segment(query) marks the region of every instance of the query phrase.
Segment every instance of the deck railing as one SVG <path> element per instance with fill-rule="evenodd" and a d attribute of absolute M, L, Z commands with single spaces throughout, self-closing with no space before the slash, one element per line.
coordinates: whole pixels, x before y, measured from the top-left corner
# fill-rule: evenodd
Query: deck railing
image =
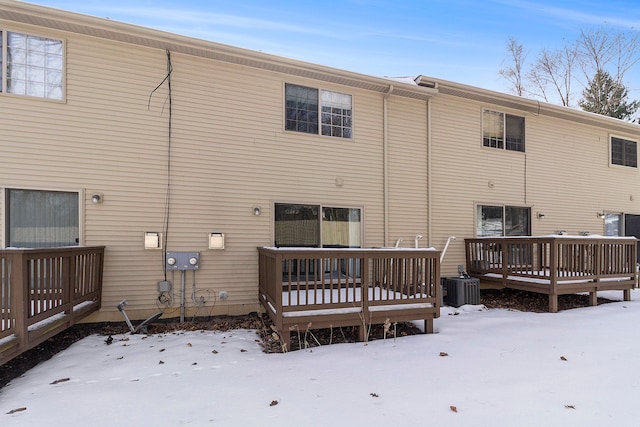
<path fill-rule="evenodd" d="M 313 329 L 334 326 L 360 326 L 360 339 L 366 339 L 365 330 L 371 324 L 384 323 L 388 318 L 392 321 L 425 320 L 425 333 L 433 332 L 433 318 L 438 317 L 441 302 L 439 251 L 424 249 L 365 249 L 345 248 L 341 249 L 309 248 L 259 248 L 259 298 L 278 330 L 284 333 L 284 341 L 288 343 L 288 326 L 306 329 L 310 324 Z"/>
<path fill-rule="evenodd" d="M 100 308 L 101 300 L 104 247 L 77 247 L 31 249 L 0 249 L 0 365 L 78 322 L 78 321 Z"/>
<path fill-rule="evenodd" d="M 489 237 L 465 239 L 466 251 L 466 266 L 468 274 L 488 282 L 496 282 L 508 287 L 547 294 L 550 296 L 550 311 L 557 312 L 557 295 L 582 292 L 590 292 L 592 305 L 596 304 L 596 291 L 601 290 L 623 290 L 625 300 L 630 299 L 630 289 L 636 285 L 636 268 L 637 240 L 633 238 L 556 236 L 542 237 Z"/>

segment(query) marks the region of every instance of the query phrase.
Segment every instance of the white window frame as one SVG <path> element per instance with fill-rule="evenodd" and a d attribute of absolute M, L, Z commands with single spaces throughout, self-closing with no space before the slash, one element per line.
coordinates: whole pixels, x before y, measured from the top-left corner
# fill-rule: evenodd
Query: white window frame
<path fill-rule="evenodd" d="M 294 83 L 284 83 L 283 96 L 284 101 L 283 110 L 283 119 L 284 130 L 288 132 L 305 133 L 311 135 L 330 136 L 345 139 L 354 139 L 353 120 L 353 95 L 341 92 Z M 316 112 L 317 122 L 317 132 L 312 132 L 290 128 L 289 119 L 288 111 L 290 107 L 287 104 L 287 86 L 303 88 L 316 91 L 318 104 Z M 323 107 L 332 107 L 339 109 L 343 111 L 348 111 L 348 115 L 339 114 L 330 112 L 329 123 L 325 122 L 327 112 L 323 112 Z M 333 123 L 336 119 L 341 123 Z"/>
<path fill-rule="evenodd" d="M 527 209 L 529 211 L 528 226 L 529 234 L 523 235 L 521 236 L 527 236 L 532 234 L 532 208 L 528 206 L 506 204 L 492 203 L 475 203 L 474 216 L 475 221 L 474 230 L 474 234 L 478 237 L 488 237 L 517 236 L 521 235 L 507 234 L 506 231 L 506 212 L 507 208 Z M 480 209 L 483 207 L 501 208 L 501 227 L 500 234 L 485 234 L 480 236 L 478 232 L 480 229 Z"/>
<path fill-rule="evenodd" d="M 482 134 L 481 141 L 482 147 L 522 153 L 526 152 L 526 140 L 525 136 L 526 124 L 525 117 L 514 114 L 511 114 L 483 107 L 481 120 L 482 124 Z M 492 114 L 497 116 L 501 116 L 502 130 L 501 140 L 496 140 L 495 144 L 489 143 L 485 143 L 485 114 Z M 508 131 L 507 121 L 508 117 L 522 119 L 523 126 L 522 131 L 522 143 L 521 141 L 522 150 L 509 148 L 509 142 L 507 141 Z"/>
<path fill-rule="evenodd" d="M 613 134 L 609 134 L 609 165 L 615 167 L 630 168 L 638 170 L 638 140 L 631 138 Z M 636 152 L 635 165 L 629 165 L 624 163 L 613 163 L 613 139 L 622 140 L 622 141 L 635 143 L 636 147 Z M 623 154 L 623 161 L 624 159 L 624 152 Z"/>
<path fill-rule="evenodd" d="M 0 78 L 0 94 L 5 95 L 18 96 L 58 102 L 65 100 L 66 96 L 66 44 L 65 40 L 21 31 L 15 31 L 4 28 L 0 28 Z M 46 52 L 42 58 L 42 62 L 36 66 L 25 59 L 25 79 L 28 79 L 28 68 L 40 69 L 39 72 L 42 76 L 42 81 L 36 80 L 32 83 L 42 85 L 42 95 L 30 93 L 26 85 L 24 93 L 12 92 L 8 90 L 8 38 L 9 34 L 15 34 L 35 39 L 40 39 L 44 41 L 60 42 L 60 68 L 49 67 Z M 54 72 L 60 72 L 60 79 L 55 86 L 59 86 L 59 95 L 51 96 L 46 85 L 46 78 Z"/>
<path fill-rule="evenodd" d="M 272 204 L 273 212 L 272 220 L 273 222 L 273 238 L 274 244 L 278 243 L 275 240 L 277 236 L 275 231 L 276 215 L 276 205 L 289 205 L 302 206 L 317 207 L 318 209 L 317 227 L 318 237 L 317 247 L 323 247 L 327 244 L 324 240 L 323 235 L 323 212 L 325 208 L 350 209 L 355 209 L 359 211 L 360 219 L 359 226 L 359 230 L 353 230 L 354 233 L 360 237 L 360 246 L 357 247 L 365 248 L 364 219 L 364 207 L 360 206 L 326 203 L 328 204 L 294 202 L 287 202 L 277 201 Z M 283 247 L 287 247 L 287 245 L 280 245 Z"/>
<path fill-rule="evenodd" d="M 84 225 L 84 219 L 85 191 L 80 189 L 58 188 L 27 187 L 15 186 L 8 186 L 4 187 L 0 187 L 0 214 L 1 220 L 0 241 L 1 247 L 6 248 L 9 240 L 8 231 L 9 224 L 8 223 L 9 217 L 8 213 L 9 207 L 7 204 L 8 190 L 16 190 L 35 191 L 52 192 L 75 193 L 78 195 L 78 240 L 77 245 L 81 246 L 84 245 L 84 236 L 85 232 Z"/>
<path fill-rule="evenodd" d="M 619 212 L 617 213 L 613 213 L 605 212 L 603 220 L 604 234 L 606 236 L 624 236 L 624 214 Z M 617 230 L 617 235 L 610 232 Z"/>

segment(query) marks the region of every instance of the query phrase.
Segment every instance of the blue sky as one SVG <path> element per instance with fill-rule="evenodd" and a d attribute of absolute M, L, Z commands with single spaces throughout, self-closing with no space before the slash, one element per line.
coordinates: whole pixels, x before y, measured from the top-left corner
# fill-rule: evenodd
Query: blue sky
<path fill-rule="evenodd" d="M 33 3 L 130 23 L 362 73 L 378 76 L 415 76 L 421 74 L 504 92 L 508 91 L 508 84 L 497 74 L 506 57 L 507 38 L 513 36 L 529 50 L 528 59 L 534 59 L 541 47 L 552 49 L 577 38 L 581 29 L 593 28 L 605 24 L 619 30 L 640 29 L 640 7 L 637 0 L 555 0 L 416 0 L 412 1 L 354 0 L 309 2 L 274 0 L 184 0 L 178 1 L 148 0 L 32 0 Z M 640 64 L 626 80 L 632 99 L 640 98 Z"/>

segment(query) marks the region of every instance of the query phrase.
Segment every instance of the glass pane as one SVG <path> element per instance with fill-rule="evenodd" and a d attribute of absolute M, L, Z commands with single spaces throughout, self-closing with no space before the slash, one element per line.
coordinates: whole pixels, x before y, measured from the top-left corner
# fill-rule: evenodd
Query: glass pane
<path fill-rule="evenodd" d="M 502 113 L 489 110 L 483 110 L 483 145 L 488 147 L 504 149 L 504 114 Z"/>
<path fill-rule="evenodd" d="M 476 233 L 477 237 L 498 236 L 503 236 L 503 206 L 491 206 L 477 205 L 477 228 Z"/>
<path fill-rule="evenodd" d="M 637 146 L 636 142 L 632 141 L 625 141 L 624 162 L 625 165 L 631 167 L 637 167 Z"/>
<path fill-rule="evenodd" d="M 62 99 L 63 60 L 62 55 L 62 41 L 15 33 L 8 33 L 7 64 L 7 92 L 12 93 L 38 97 L 45 97 L 55 99 Z"/>
<path fill-rule="evenodd" d="M 622 165 L 624 164 L 623 158 L 624 160 L 623 140 L 616 138 L 611 137 L 611 164 Z"/>
<path fill-rule="evenodd" d="M 621 214 L 605 214 L 604 224 L 605 226 L 605 236 L 622 236 L 622 231 L 620 226 L 621 222 Z"/>
<path fill-rule="evenodd" d="M 7 194 L 8 217 L 7 225 L 8 246 L 32 248 L 41 247 L 54 247 L 78 245 L 79 235 L 79 224 L 78 193 L 26 190 L 16 190 L 8 189 Z"/>
<path fill-rule="evenodd" d="M 357 208 L 347 208 L 323 207 L 322 214 L 322 241 L 323 247 L 350 247 L 355 248 L 362 247 L 361 210 Z"/>
<path fill-rule="evenodd" d="M 352 99 L 351 95 L 328 91 L 322 91 L 322 135 L 346 138 L 351 138 L 352 133 L 351 131 Z"/>
<path fill-rule="evenodd" d="M 525 150 L 525 143 L 524 134 L 525 130 L 524 121 L 524 117 L 513 116 L 511 115 L 506 115 L 506 149 L 509 150 L 524 152 Z"/>
<path fill-rule="evenodd" d="M 275 204 L 275 247 L 319 247 L 319 206 L 311 205 L 283 204 Z"/>
<path fill-rule="evenodd" d="M 318 90 L 311 88 L 295 85 L 285 84 L 285 115 L 286 119 L 285 124 L 285 129 L 288 130 L 318 134 Z"/>
<path fill-rule="evenodd" d="M 513 207 L 507 206 L 505 209 L 505 236 L 527 236 L 531 235 L 530 230 L 530 212 L 531 212 L 530 208 L 522 207 Z"/>
<path fill-rule="evenodd" d="M 7 32 L 7 41 L 8 49 L 11 50 L 18 49 L 22 49 L 27 50 L 27 35 L 13 32 Z"/>

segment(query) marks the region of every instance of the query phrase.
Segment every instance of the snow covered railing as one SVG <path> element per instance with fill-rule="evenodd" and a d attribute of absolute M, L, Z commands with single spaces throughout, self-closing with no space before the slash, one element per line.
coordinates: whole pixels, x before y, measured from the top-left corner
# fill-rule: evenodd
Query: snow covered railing
<path fill-rule="evenodd" d="M 433 319 L 439 317 L 441 301 L 439 251 L 431 249 L 292 248 L 258 248 L 259 258 L 259 300 L 272 320 L 284 344 L 290 347 L 290 331 L 345 326 L 359 326 L 359 339 L 366 341 L 369 325 L 400 321 L 425 320 L 425 333 L 433 332 Z"/>
<path fill-rule="evenodd" d="M 630 300 L 630 291 L 636 284 L 637 239 L 633 237 L 571 236 L 555 235 L 535 237 L 486 237 L 465 239 L 467 272 L 472 276 L 487 282 L 496 282 L 506 287 L 545 294 L 549 294 L 549 312 L 558 312 L 557 295 L 589 292 L 591 305 L 597 305 L 597 291 L 608 290 L 623 290 L 625 300 Z"/>
<path fill-rule="evenodd" d="M 0 365 L 71 326 L 86 316 L 100 308 L 101 300 L 104 247 L 74 247 L 26 249 L 0 249 Z"/>

